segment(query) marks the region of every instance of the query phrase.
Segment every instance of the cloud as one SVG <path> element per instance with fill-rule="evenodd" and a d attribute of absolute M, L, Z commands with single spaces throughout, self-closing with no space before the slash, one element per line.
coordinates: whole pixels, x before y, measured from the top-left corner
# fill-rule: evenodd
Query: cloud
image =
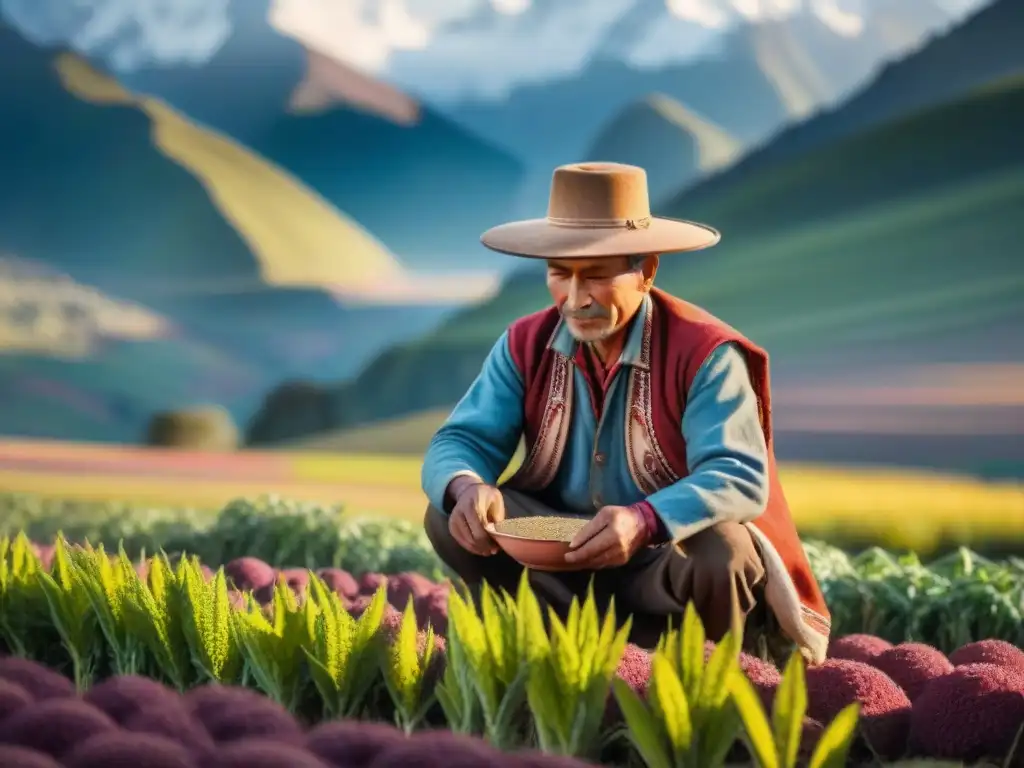
<path fill-rule="evenodd" d="M 30 40 L 42 45 L 67 45 L 81 53 L 105 58 L 111 66 L 121 71 L 129 71 L 144 65 L 201 64 L 213 56 L 230 36 L 232 29 L 228 0 L 63 0 L 0 0 L 0 12 Z"/>
<path fill-rule="evenodd" d="M 396 51 L 421 51 L 431 43 L 432 26 L 429 20 L 412 15 L 404 0 L 274 0 L 269 16 L 270 23 L 280 31 L 310 46 L 368 72 L 379 73 L 385 69 L 391 55 Z"/>
<path fill-rule="evenodd" d="M 499 98 L 515 85 L 569 75 L 579 70 L 589 59 L 608 31 L 634 4 L 635 0 L 537 0 L 517 15 L 496 12 L 491 4 L 484 4 L 473 13 L 436 27 L 430 49 L 422 53 L 395 52 L 386 72 L 392 80 L 415 91 L 423 92 L 440 101 L 454 101 L 468 96 Z"/>
<path fill-rule="evenodd" d="M 667 0 L 667 8 L 671 15 L 678 19 L 695 23 L 702 26 L 718 29 L 726 26 L 730 20 L 730 16 L 727 11 L 711 0 Z"/>
<path fill-rule="evenodd" d="M 817 17 L 826 25 L 838 34 L 848 37 L 856 37 L 864 31 L 865 21 L 864 16 L 846 8 L 841 7 L 842 3 L 838 0 L 812 0 L 812 8 Z"/>
<path fill-rule="evenodd" d="M 509 16 L 517 16 L 529 10 L 532 4 L 531 0 L 491 0 L 491 4 L 493 8 L 498 14 Z"/>

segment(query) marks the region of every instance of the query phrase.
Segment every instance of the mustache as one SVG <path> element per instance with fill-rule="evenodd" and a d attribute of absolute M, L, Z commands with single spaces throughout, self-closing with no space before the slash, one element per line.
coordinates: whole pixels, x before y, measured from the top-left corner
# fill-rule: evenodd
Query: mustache
<path fill-rule="evenodd" d="M 563 306 L 562 313 L 563 317 L 570 319 L 584 320 L 595 319 L 607 319 L 611 316 L 609 310 L 594 301 L 589 305 L 579 309 L 568 309 Z"/>

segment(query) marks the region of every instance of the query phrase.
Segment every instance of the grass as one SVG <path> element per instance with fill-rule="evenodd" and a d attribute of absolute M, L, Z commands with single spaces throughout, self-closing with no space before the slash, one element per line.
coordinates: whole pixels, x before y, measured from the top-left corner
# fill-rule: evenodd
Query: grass
<path fill-rule="evenodd" d="M 28 443 L 19 452 L 17 443 L 7 443 L 0 457 L 0 491 L 32 494 L 52 498 L 215 509 L 233 499 L 268 494 L 327 504 L 341 504 L 356 513 L 419 522 L 427 502 L 420 488 L 421 456 L 377 453 L 257 452 L 213 457 L 177 452 L 53 443 Z M 828 467 L 793 464 L 781 467 L 782 481 L 801 535 L 828 540 L 878 544 L 928 553 L 950 543 L 980 546 L 989 542 L 1024 543 L 1024 484 L 989 483 L 969 478 L 924 472 Z M 32 467 L 4 468 L 4 459 L 12 455 L 35 457 Z M 521 452 L 508 470 L 517 467 Z"/>
<path fill-rule="evenodd" d="M 949 331 L 963 331 L 1019 321 L 1024 287 L 1024 272 L 1009 264 L 1021 231 L 1014 212 L 1024 207 L 1024 167 L 1017 170 L 894 205 L 884 203 L 836 221 L 819 221 L 780 234 L 738 244 L 723 255 L 724 266 L 695 261 L 685 269 L 665 276 L 662 285 L 670 292 L 682 293 L 750 334 L 777 354 L 791 351 L 806 354 L 834 345 L 852 347 L 881 342 L 911 343 Z M 983 230 L 988 257 L 973 259 L 942 259 L 942 253 L 968 253 Z M 791 281 L 796 271 L 807 288 L 794 297 Z M 864 275 L 885 275 L 869 290 L 864 290 Z M 898 271 L 884 270 L 885 262 L 898 265 Z M 727 276 L 720 267 L 732 265 Z"/>
<path fill-rule="evenodd" d="M 292 443 L 297 450 L 324 451 L 349 454 L 356 453 L 384 454 L 400 456 L 412 455 L 421 456 L 425 451 L 433 435 L 448 416 L 451 408 L 440 408 L 373 423 L 368 425 L 319 434 L 309 438 L 303 438 Z"/>

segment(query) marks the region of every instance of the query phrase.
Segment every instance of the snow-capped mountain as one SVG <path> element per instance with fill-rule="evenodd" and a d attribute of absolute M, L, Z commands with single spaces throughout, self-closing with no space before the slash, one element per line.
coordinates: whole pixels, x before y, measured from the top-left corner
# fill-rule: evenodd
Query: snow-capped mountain
<path fill-rule="evenodd" d="M 738 25 L 776 21 L 800 14 L 811 14 L 840 36 L 856 37 L 880 23 L 909 45 L 944 19 L 951 21 L 984 4 L 987 0 L 572 0 L 274 0 L 269 19 L 275 26 L 348 63 L 410 89 L 427 100 L 450 101 L 479 97 L 500 98 L 519 85 L 575 74 L 594 58 L 611 58 L 636 67 L 658 67 L 683 62 L 710 52 L 724 32 Z M 40 44 L 68 44 L 80 52 L 104 58 L 113 69 L 124 72 L 149 65 L 203 65 L 227 42 L 237 21 L 228 0 L 0 0 L 0 12 L 24 34 Z M 905 20 L 894 26 L 888 21 L 896 13 Z"/>

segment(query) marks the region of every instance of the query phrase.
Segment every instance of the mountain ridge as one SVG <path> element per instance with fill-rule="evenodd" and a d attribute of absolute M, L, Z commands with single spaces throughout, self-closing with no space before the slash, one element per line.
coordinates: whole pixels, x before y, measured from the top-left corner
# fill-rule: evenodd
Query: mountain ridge
<path fill-rule="evenodd" d="M 303 44 L 268 21 L 269 0 L 233 0 L 229 5 L 235 32 L 210 60 L 197 68 L 144 68 L 121 77 L 134 91 L 159 96 L 194 119 L 222 131 L 294 175 L 365 228 L 407 267 L 417 271 L 481 271 L 478 234 L 509 215 L 523 169 L 518 159 L 425 104 Z M 298 108 L 309 95 L 313 85 L 314 105 Z"/>
<path fill-rule="evenodd" d="M 711 192 L 720 185 L 727 186 L 743 175 L 767 164 L 776 163 L 912 111 L 935 105 L 988 82 L 1024 71 L 1024 55 L 1019 42 L 1024 32 L 1024 5 L 1012 0 L 995 0 L 966 18 L 962 23 L 931 39 L 928 44 L 900 59 L 888 63 L 846 101 L 803 122 L 783 128 L 749 152 L 735 164 L 706 179 L 702 189 Z"/>
<path fill-rule="evenodd" d="M 624 109 L 602 127 L 587 155 L 595 160 L 627 163 L 644 168 L 647 175 L 649 197 L 655 201 L 674 193 L 683 179 L 694 180 L 731 162 L 741 153 L 741 144 L 724 130 L 665 94 L 651 94 Z"/>
<path fill-rule="evenodd" d="M 597 57 L 590 59 L 579 74 L 550 81 L 519 86 L 503 102 L 465 102 L 447 107 L 446 114 L 526 161 L 528 176 L 517 199 L 516 216 L 527 217 L 542 215 L 552 168 L 562 164 L 595 159 L 584 155 L 595 139 L 594 132 L 634 101 L 651 92 L 662 93 L 686 105 L 746 145 L 756 144 L 788 122 L 801 119 L 847 92 L 870 74 L 879 60 L 898 54 L 868 29 L 855 38 L 842 37 L 811 13 L 806 11 L 781 20 L 769 20 L 741 25 L 724 34 L 710 53 L 689 62 L 648 69 L 633 68 L 619 60 Z"/>

